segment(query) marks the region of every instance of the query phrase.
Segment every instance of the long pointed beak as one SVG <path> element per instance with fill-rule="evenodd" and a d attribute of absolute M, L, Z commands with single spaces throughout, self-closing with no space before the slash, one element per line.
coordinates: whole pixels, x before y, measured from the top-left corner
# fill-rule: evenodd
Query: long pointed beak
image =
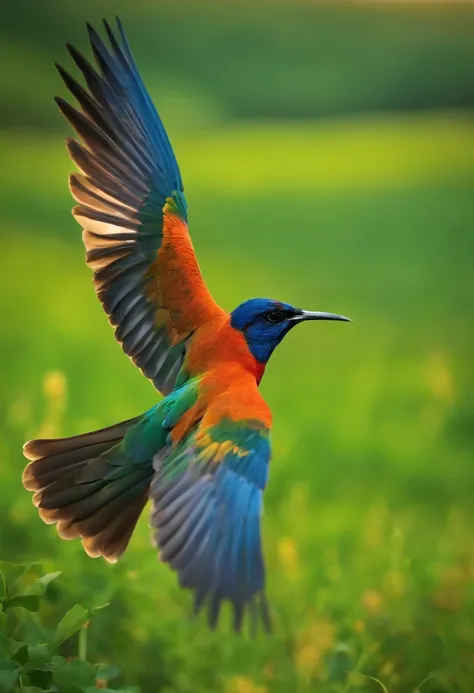
<path fill-rule="evenodd" d="M 293 318 L 298 321 L 317 320 L 327 320 L 342 321 L 351 322 L 350 318 L 337 314 L 328 312 L 312 311 L 302 311 L 302 313 Z"/>

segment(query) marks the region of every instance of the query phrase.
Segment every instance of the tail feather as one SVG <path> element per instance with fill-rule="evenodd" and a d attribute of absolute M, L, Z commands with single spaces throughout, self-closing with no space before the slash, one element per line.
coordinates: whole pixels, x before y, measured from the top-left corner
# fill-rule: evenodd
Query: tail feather
<path fill-rule="evenodd" d="M 92 537 L 83 540 L 83 545 L 86 552 L 89 556 L 94 557 L 104 555 L 110 562 L 114 562 L 125 550 L 129 542 L 138 519 L 148 498 L 148 494 L 139 496 L 123 511 L 112 520 L 103 531 Z"/>
<path fill-rule="evenodd" d="M 152 461 L 131 460 L 121 442 L 125 435 L 142 417 L 138 417 L 110 427 L 78 436 L 55 440 L 33 440 L 24 445 L 25 456 L 32 461 L 27 466 L 23 474 L 23 484 L 28 490 L 35 491 L 33 500 L 43 521 L 49 524 L 57 523 L 58 534 L 65 539 L 81 538 L 86 552 L 93 557 L 101 555 L 113 563 L 123 553 L 127 546 L 137 521 L 148 499 L 148 490 L 153 472 Z"/>
<path fill-rule="evenodd" d="M 32 461 L 65 453 L 69 453 L 97 444 L 102 444 L 106 447 L 108 443 L 113 443 L 121 440 L 131 427 L 141 419 L 141 417 L 135 417 L 120 423 L 91 432 L 87 433 L 60 439 L 36 439 L 26 442 L 23 447 L 23 451 L 26 458 Z"/>

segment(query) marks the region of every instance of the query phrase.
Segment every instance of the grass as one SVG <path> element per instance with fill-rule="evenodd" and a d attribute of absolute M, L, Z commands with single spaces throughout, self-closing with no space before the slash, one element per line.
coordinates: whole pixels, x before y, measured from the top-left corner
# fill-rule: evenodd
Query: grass
<path fill-rule="evenodd" d="M 264 522 L 269 591 L 276 622 L 275 635 L 254 642 L 231 635 L 226 619 L 217 635 L 189 618 L 189 596 L 180 592 L 169 569 L 157 564 L 144 517 L 124 559 L 113 568 L 84 556 L 77 542 L 62 542 L 39 519 L 20 483 L 22 441 L 34 435 L 71 434 L 124 419 L 146 409 L 157 399 L 153 390 L 120 352 L 93 293 L 65 182 L 69 164 L 58 137 L 2 135 L 5 164 L 0 173 L 2 201 L 2 389 L 2 486 L 0 490 L 0 533 L 4 559 L 44 559 L 69 577 L 68 585 L 53 593 L 47 619 L 74 600 L 89 606 L 111 600 L 112 606 L 97 617 L 89 639 L 90 658 L 100 651 L 121 664 L 127 683 L 138 683 L 144 692 L 305 693 L 378 692 L 469 693 L 474 679 L 474 557 L 472 455 L 474 447 L 472 285 L 474 142 L 471 115 L 447 114 L 333 121 L 319 125 L 242 125 L 175 137 L 187 189 L 193 236 L 206 278 L 217 299 L 228 309 L 250 295 L 271 295 L 307 308 L 339 311 L 354 317 L 354 325 L 307 325 L 292 333 L 274 354 L 261 388 L 274 411 L 273 458 Z"/>

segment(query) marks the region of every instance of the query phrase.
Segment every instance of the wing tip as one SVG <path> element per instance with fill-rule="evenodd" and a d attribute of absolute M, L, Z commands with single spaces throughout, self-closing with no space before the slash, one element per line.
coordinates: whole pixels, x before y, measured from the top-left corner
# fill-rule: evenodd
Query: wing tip
<path fill-rule="evenodd" d="M 63 74 L 67 72 L 66 71 L 59 62 L 55 61 L 54 63 L 55 67 L 63 79 L 64 79 Z"/>
<path fill-rule="evenodd" d="M 63 97 L 59 96 L 55 96 L 54 100 L 56 104 L 65 118 L 72 124 L 70 120 L 80 115 L 79 111 L 69 104 Z"/>
<path fill-rule="evenodd" d="M 91 23 L 87 21 L 85 24 L 86 28 L 87 31 L 90 38 L 94 35 L 97 36 L 97 32 Z"/>
<path fill-rule="evenodd" d="M 76 55 L 82 57 L 82 56 L 79 52 L 70 42 L 66 42 L 65 46 L 67 50 L 74 60 Z"/>
<path fill-rule="evenodd" d="M 65 141 L 66 147 L 73 161 L 78 165 L 76 161 L 75 156 L 81 153 L 83 149 L 83 147 L 80 142 L 78 142 L 73 136 L 68 136 Z"/>

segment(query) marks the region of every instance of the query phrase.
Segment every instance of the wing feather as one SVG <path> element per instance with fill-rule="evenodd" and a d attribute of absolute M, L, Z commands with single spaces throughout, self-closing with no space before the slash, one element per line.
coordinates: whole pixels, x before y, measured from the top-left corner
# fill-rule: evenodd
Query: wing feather
<path fill-rule="evenodd" d="M 67 88 L 77 101 L 79 110 L 60 97 L 55 101 L 82 141 L 67 139 L 69 153 L 80 172 L 70 175 L 70 190 L 78 205 L 73 208 L 73 215 L 83 228 L 83 239 L 87 252 L 86 261 L 93 271 L 95 289 L 123 350 L 163 394 L 168 394 L 174 387 L 184 356 L 185 342 L 188 336 L 203 323 L 226 317 L 226 313 L 215 303 L 203 281 L 188 232 L 186 205 L 180 171 L 165 129 L 139 75 L 121 24 L 117 19 L 117 33 L 104 21 L 110 47 L 106 45 L 95 30 L 88 24 L 89 37 L 97 69 L 73 47 L 68 45 L 69 53 L 84 77 L 85 88 L 59 64 L 58 70 Z"/>
<path fill-rule="evenodd" d="M 209 626 L 216 627 L 222 603 L 228 599 L 233 605 L 235 630 L 240 631 L 246 612 L 254 631 L 260 619 L 266 629 L 271 627 L 265 592 L 265 571 L 261 545 L 260 520 L 262 509 L 262 496 L 266 483 L 270 453 L 267 428 L 254 419 L 238 421 L 224 420 L 210 428 L 203 428 L 203 423 L 165 458 L 159 456 L 155 461 L 155 474 L 150 493 L 153 504 L 151 519 L 155 542 L 160 551 L 160 557 L 178 572 L 181 585 L 194 590 L 194 608 L 197 612 L 206 605 Z"/>

